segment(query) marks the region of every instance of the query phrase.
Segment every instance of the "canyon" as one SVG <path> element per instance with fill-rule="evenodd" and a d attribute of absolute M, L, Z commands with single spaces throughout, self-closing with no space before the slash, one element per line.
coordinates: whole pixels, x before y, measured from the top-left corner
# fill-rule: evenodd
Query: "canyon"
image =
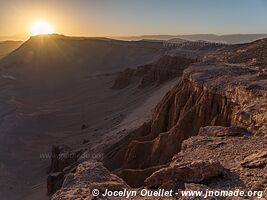
<path fill-rule="evenodd" d="M 96 188 L 101 192 L 128 189 L 139 191 L 143 189 L 156 190 L 160 189 L 187 190 L 238 189 L 264 191 L 267 195 L 267 115 L 267 72 L 266 68 L 267 40 L 263 39 L 244 44 L 209 46 L 203 47 L 201 42 L 190 42 L 178 47 L 174 45 L 166 46 L 160 41 L 134 41 L 130 42 L 100 38 L 81 38 L 54 35 L 42 37 L 34 36 L 13 52 L 0 61 L 1 79 L 2 110 L 7 113 L 1 123 L 1 155 L 3 172 L 1 186 L 9 185 L 18 187 L 7 189 L 3 197 L 7 199 L 15 192 L 22 193 L 25 199 L 36 199 L 40 192 L 48 194 L 52 200 L 77 199 L 95 199 L 91 191 Z M 22 158 L 23 164 L 20 169 L 8 166 L 20 163 Z M 186 199 L 178 195 L 163 199 Z M 47 159 L 39 159 L 42 153 L 50 155 Z M 161 199 L 160 197 L 142 197 L 142 199 Z M 17 181 L 17 175 L 26 182 Z M 129 199 L 141 199 L 139 195 Z M 49 198 L 44 195 L 43 199 Z"/>
<path fill-rule="evenodd" d="M 125 188 L 172 189 L 176 190 L 193 188 L 202 189 L 230 189 L 257 190 L 266 191 L 267 186 L 266 171 L 267 159 L 266 154 L 267 138 L 266 113 L 267 109 L 266 70 L 266 63 L 262 56 L 266 51 L 255 52 L 255 48 L 266 49 L 266 39 L 249 44 L 237 46 L 228 46 L 206 55 L 196 63 L 184 68 L 182 76 L 173 87 L 161 100 L 153 110 L 151 118 L 135 129 L 126 133 L 124 137 L 113 144 L 105 148 L 102 157 L 98 158 L 97 162 L 103 163 L 102 167 L 109 170 L 111 177 L 115 177 L 116 181 L 108 184 L 109 189 L 115 190 L 118 184 L 126 184 Z M 57 192 L 52 199 L 63 199 L 67 196 L 78 197 L 85 194 L 85 199 L 90 199 L 90 189 L 97 187 L 100 191 L 105 182 L 100 178 L 94 179 L 90 174 L 93 169 L 89 167 L 88 172 L 85 167 L 83 173 L 74 172 L 67 176 L 72 185 L 64 181 L 62 189 Z M 125 71 L 119 77 L 121 83 L 123 78 L 129 79 L 129 71 Z M 77 187 L 82 188 L 88 187 L 86 191 L 77 191 Z M 95 161 L 91 159 L 85 161 L 89 166 L 94 164 L 88 164 Z M 251 56 L 239 55 L 241 51 Z M 256 60 L 260 60 L 263 62 L 252 63 Z M 141 197 L 136 197 L 132 199 L 141 199 Z"/>

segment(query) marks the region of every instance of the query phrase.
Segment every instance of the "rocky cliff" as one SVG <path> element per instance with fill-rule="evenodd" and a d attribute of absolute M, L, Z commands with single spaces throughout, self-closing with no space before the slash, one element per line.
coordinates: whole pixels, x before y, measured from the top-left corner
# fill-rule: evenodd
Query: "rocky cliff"
<path fill-rule="evenodd" d="M 127 134 L 115 144 L 106 148 L 104 152 L 104 158 L 100 159 L 116 180 L 113 184 L 125 184 L 129 187 L 136 188 L 144 187 L 149 189 L 170 188 L 178 190 L 185 189 L 211 190 L 216 189 L 236 189 L 264 191 L 267 187 L 267 158 L 266 154 L 267 138 L 267 75 L 264 69 L 242 64 L 218 64 L 199 63 L 191 66 L 184 70 L 182 78 L 177 83 L 164 97 L 155 108 L 151 119 L 138 128 Z M 90 196 L 90 192 L 77 194 L 75 187 L 69 187 L 66 182 L 67 178 L 63 184 L 63 188 L 54 195 L 54 200 L 61 199 L 66 196 L 65 191 L 72 197 L 78 197 L 85 194 Z M 86 175 L 80 174 L 79 171 L 71 175 L 73 180 L 83 180 L 88 177 L 88 187 L 92 189 L 98 182 Z M 89 173 L 91 166 L 84 170 Z"/>
<path fill-rule="evenodd" d="M 189 58 L 181 56 L 175 56 L 165 55 L 155 62 L 150 64 L 139 66 L 136 69 L 132 68 L 128 68 L 121 72 L 119 74 L 114 83 L 112 87 L 114 89 L 122 89 L 126 87 L 135 82 L 137 82 L 139 88 L 143 88 L 153 84 L 158 85 L 163 83 L 173 78 L 181 76 L 183 70 L 191 64 L 197 61 L 193 58 Z"/>
<path fill-rule="evenodd" d="M 124 139 L 107 150 L 106 155 L 106 166 L 112 170 L 117 170 L 117 174 L 123 174 L 124 177 L 132 177 L 126 173 L 141 173 L 147 175 L 154 170 L 146 170 L 152 167 L 157 170 L 156 166 L 164 164 L 171 161 L 173 155 L 180 151 L 182 142 L 186 139 L 190 137 L 198 134 L 200 127 L 211 126 L 227 126 L 240 127 L 249 131 L 255 134 L 266 134 L 266 85 L 265 74 L 258 75 L 258 70 L 252 70 L 240 67 L 234 67 L 221 65 L 215 66 L 209 65 L 205 66 L 201 65 L 195 65 L 185 70 L 182 80 L 168 93 L 155 109 L 152 120 L 136 130 Z M 136 172 L 132 169 L 138 169 Z M 141 186 L 139 184 L 133 186 Z"/>

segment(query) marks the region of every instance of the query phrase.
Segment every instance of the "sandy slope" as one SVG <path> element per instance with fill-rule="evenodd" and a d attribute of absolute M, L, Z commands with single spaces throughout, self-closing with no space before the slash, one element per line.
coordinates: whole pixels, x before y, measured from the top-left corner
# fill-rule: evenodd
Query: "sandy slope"
<path fill-rule="evenodd" d="M 140 106 L 144 106 L 142 119 L 161 96 L 169 87 L 139 90 L 133 85 L 124 90 L 110 90 L 117 72 L 127 67 L 132 67 L 150 62 L 158 58 L 160 54 L 160 49 L 150 44 L 112 41 L 51 36 L 47 38 L 41 38 L 35 37 L 23 44 L 20 48 L 0 62 L 1 73 L 0 82 L 0 114 L 1 118 L 0 125 L 0 186 L 1 200 L 26 199 L 46 199 L 45 190 L 45 179 L 50 159 L 40 159 L 40 154 L 50 153 L 52 144 L 63 143 L 73 145 L 81 144 L 84 139 L 89 139 L 92 144 L 99 138 L 104 137 L 107 132 L 117 129 L 122 121 L 136 121 L 129 114 Z M 144 105 L 143 102 L 151 97 L 158 89 L 162 90 L 154 100 Z M 82 123 L 88 125 L 88 129 L 81 130 Z"/>

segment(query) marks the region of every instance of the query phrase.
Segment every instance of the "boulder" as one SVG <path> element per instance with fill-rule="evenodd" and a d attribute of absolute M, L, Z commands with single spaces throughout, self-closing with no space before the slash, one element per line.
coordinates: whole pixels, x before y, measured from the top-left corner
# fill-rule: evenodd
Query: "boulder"
<path fill-rule="evenodd" d="M 170 181 L 174 181 L 173 182 L 178 184 L 185 183 L 198 183 L 202 181 L 219 175 L 223 172 L 224 168 L 222 166 L 218 161 L 212 160 L 199 160 L 197 161 L 181 163 L 171 163 L 169 167 L 164 168 L 155 172 L 149 177 L 145 180 L 145 185 L 150 188 L 156 188 L 164 186 L 166 183 L 170 183 Z"/>

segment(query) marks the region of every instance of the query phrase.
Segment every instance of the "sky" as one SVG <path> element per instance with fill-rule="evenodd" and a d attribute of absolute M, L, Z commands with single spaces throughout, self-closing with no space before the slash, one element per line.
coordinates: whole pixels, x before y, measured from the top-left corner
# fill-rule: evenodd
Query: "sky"
<path fill-rule="evenodd" d="M 31 27 L 33 23 L 39 20 L 46 21 L 52 25 L 56 33 L 68 35 L 85 36 L 128 36 L 168 34 L 172 35 L 209 33 L 218 34 L 263 33 L 267 33 L 267 0 L 0 0 L 0 36 L 18 36 L 30 35 Z"/>

